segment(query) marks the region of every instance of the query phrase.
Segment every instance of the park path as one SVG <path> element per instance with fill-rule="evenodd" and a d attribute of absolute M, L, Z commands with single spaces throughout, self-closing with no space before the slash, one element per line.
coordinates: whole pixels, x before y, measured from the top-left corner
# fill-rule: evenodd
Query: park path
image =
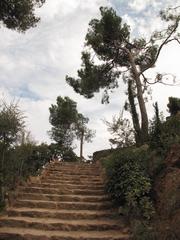
<path fill-rule="evenodd" d="M 129 231 L 125 223 L 123 218 L 119 218 L 114 210 L 111 202 L 104 192 L 104 184 L 101 169 L 98 164 L 76 163 L 52 162 L 45 169 L 40 177 L 23 186 L 19 187 L 15 197 L 11 206 L 7 208 L 6 214 L 0 217 L 0 240 L 125 240 L 129 239 Z"/>

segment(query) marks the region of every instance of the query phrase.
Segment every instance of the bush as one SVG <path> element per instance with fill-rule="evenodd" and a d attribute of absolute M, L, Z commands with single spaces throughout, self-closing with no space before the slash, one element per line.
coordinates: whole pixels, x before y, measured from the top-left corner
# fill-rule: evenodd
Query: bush
<path fill-rule="evenodd" d="M 107 180 L 106 189 L 107 193 L 111 195 L 112 198 L 118 206 L 123 206 L 124 212 L 127 216 L 132 216 L 139 217 L 143 216 L 144 218 L 149 219 L 153 212 L 153 208 L 152 203 L 150 199 L 151 181 L 147 173 L 146 168 L 147 152 L 147 148 L 142 147 L 138 149 L 134 148 L 123 149 L 119 151 L 114 153 L 105 159 L 103 165 L 105 166 L 107 173 Z"/>
<path fill-rule="evenodd" d="M 62 152 L 62 157 L 63 161 L 72 162 L 78 161 L 78 157 L 77 156 L 72 149 L 65 149 L 63 153 Z"/>
<path fill-rule="evenodd" d="M 136 240 L 158 240 L 157 235 L 153 228 L 149 226 L 150 225 L 146 223 L 148 222 L 137 221 L 135 222 L 133 222 L 132 228 L 133 238 L 131 239 Z"/>
<path fill-rule="evenodd" d="M 175 115 L 179 112 L 177 111 L 180 111 L 180 98 L 170 97 L 169 98 L 169 102 L 167 106 L 168 106 L 170 114 L 171 114 L 171 116 Z"/>
<path fill-rule="evenodd" d="M 162 123 L 158 126 L 158 132 L 155 130 L 157 129 L 156 126 L 152 127 L 150 133 L 150 145 L 152 149 L 156 149 L 157 154 L 158 153 L 164 158 L 172 145 L 178 143 L 180 143 L 180 115 L 178 114 L 174 116 L 168 118 L 166 122 Z M 156 123 L 153 124 L 156 125 Z"/>

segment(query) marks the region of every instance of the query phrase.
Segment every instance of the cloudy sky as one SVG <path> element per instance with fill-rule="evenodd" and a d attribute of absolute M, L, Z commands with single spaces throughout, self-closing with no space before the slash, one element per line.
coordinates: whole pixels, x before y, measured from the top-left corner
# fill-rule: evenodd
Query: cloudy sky
<path fill-rule="evenodd" d="M 111 120 L 113 115 L 118 114 L 121 110 L 124 103 L 125 97 L 124 93 L 125 89 L 122 85 L 110 97 L 110 104 L 106 105 L 101 104 L 101 93 L 95 95 L 95 98 L 88 100 L 74 92 L 65 82 L 65 75 L 76 76 L 76 72 L 81 63 L 80 59 L 83 48 L 85 35 L 87 31 L 89 21 L 93 18 L 99 17 L 99 6 L 111 6 L 115 8 L 118 13 L 131 27 L 133 36 L 143 36 L 148 37 L 153 30 L 159 29 L 163 26 L 158 16 L 158 11 L 172 4 L 172 0 L 67 0 L 46 0 L 46 4 L 42 8 L 37 10 L 37 14 L 41 17 L 41 21 L 36 28 L 29 30 L 23 35 L 0 26 L 0 98 L 9 101 L 13 99 L 18 99 L 21 109 L 25 112 L 27 129 L 29 129 L 36 140 L 40 142 L 50 142 L 47 132 L 51 127 L 48 121 L 49 115 L 49 106 L 55 102 L 58 95 L 64 96 L 68 96 L 78 103 L 78 111 L 90 118 L 89 127 L 96 130 L 96 137 L 92 144 L 85 144 L 85 155 L 91 155 L 95 151 L 109 147 L 107 128 L 102 121 L 102 119 Z M 180 82 L 180 70 L 179 66 L 180 46 L 174 43 L 164 49 L 155 68 L 147 74 L 152 77 L 157 72 L 167 72 L 175 75 L 178 82 Z M 151 118 L 153 114 L 152 102 L 158 101 L 160 109 L 167 115 L 167 104 L 169 96 L 180 97 L 180 86 L 171 87 L 160 85 L 156 85 L 153 89 L 153 99 L 148 104 L 148 113 Z M 173 0 L 173 5 L 178 5 L 179 0 Z"/>

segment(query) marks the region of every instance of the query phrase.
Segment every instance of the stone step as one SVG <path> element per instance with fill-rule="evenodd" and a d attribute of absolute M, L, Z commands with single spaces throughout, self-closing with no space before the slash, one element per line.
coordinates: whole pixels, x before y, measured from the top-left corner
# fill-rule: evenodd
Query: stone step
<path fill-rule="evenodd" d="M 77 169 L 75 168 L 82 169 L 90 169 L 94 170 L 96 169 L 100 169 L 100 167 L 96 164 L 80 164 L 76 163 L 76 164 L 71 163 L 67 164 L 61 163 L 57 163 L 59 164 L 51 164 L 47 165 L 48 168 L 59 169 L 59 168 L 64 169 Z"/>
<path fill-rule="evenodd" d="M 104 184 L 102 181 L 95 182 L 91 181 L 93 182 L 87 181 L 81 181 L 81 182 L 78 180 L 58 180 L 42 178 L 41 181 L 41 183 L 54 184 L 70 184 L 80 186 L 78 185 L 83 185 L 88 186 L 86 185 L 90 186 L 93 185 L 94 187 L 94 185 L 98 186 L 102 186 L 103 188 Z"/>
<path fill-rule="evenodd" d="M 96 231 L 85 231 L 87 232 L 79 231 L 45 231 L 32 229 L 16 228 L 10 228 L 12 227 L 6 228 L 5 227 L 0 229 L 0 240 L 129 240 L 130 238 L 130 234 L 126 233 L 125 234 L 122 230 L 120 231 L 114 230 L 116 231 L 102 231 L 104 232 Z"/>
<path fill-rule="evenodd" d="M 68 171 L 58 170 L 52 169 L 48 169 L 47 172 L 50 173 L 55 174 L 59 174 L 63 175 L 61 174 L 74 175 L 81 175 L 96 176 L 100 176 L 100 172 L 98 171 L 99 172 L 95 171 L 97 172 L 91 170 L 89 171 L 74 170 Z"/>
<path fill-rule="evenodd" d="M 37 208 L 56 209 L 64 209 L 69 210 L 67 209 L 74 210 L 107 210 L 111 208 L 112 207 L 112 203 L 108 201 L 100 203 L 101 202 L 63 202 L 57 201 L 59 202 L 53 201 L 34 200 L 25 200 L 21 199 L 23 200 L 15 200 L 13 204 L 14 207 L 20 207 L 18 208 L 25 207 Z"/>
<path fill-rule="evenodd" d="M 65 189 L 51 188 L 35 187 L 25 187 L 21 186 L 20 188 L 19 186 L 19 192 L 34 193 L 51 194 L 60 194 L 58 195 L 64 194 L 68 194 L 91 195 L 98 195 L 96 196 L 104 195 L 104 191 L 102 190 L 95 190 L 83 189 L 83 190 L 76 188 L 78 189 L 71 189 L 63 188 Z"/>
<path fill-rule="evenodd" d="M 56 174 L 49 172 L 51 173 L 47 173 L 46 176 L 63 178 L 66 179 L 70 179 L 68 180 L 73 179 L 83 179 L 87 180 L 85 179 L 94 180 L 102 180 L 101 176 L 97 175 L 99 176 L 86 175 L 80 174 L 73 175 L 64 173 L 60 174 L 62 173 L 56 173 Z"/>
<path fill-rule="evenodd" d="M 30 193 L 19 193 L 17 197 L 19 198 L 17 199 L 21 199 L 38 200 L 56 201 L 64 201 L 87 202 L 100 202 L 109 200 L 108 196 L 104 195 L 100 196 L 90 196 L 72 195 L 64 195 L 52 194 L 48 194 Z"/>
<path fill-rule="evenodd" d="M 81 174 L 91 174 L 96 175 L 96 174 L 100 175 L 101 171 L 100 169 L 90 169 L 74 168 L 69 169 L 59 168 L 48 168 L 50 167 L 46 168 L 45 167 L 46 171 L 54 172 L 52 173 L 58 172 L 65 173 L 74 174 L 72 173 Z"/>
<path fill-rule="evenodd" d="M 75 181 L 73 180 L 77 181 L 76 180 L 80 181 L 93 182 L 102 181 L 102 178 L 100 177 L 92 177 L 94 178 L 86 176 L 81 177 L 79 176 L 75 176 L 75 175 L 73 176 L 69 175 L 71 176 L 65 175 L 63 176 L 62 174 L 62 176 L 50 174 L 48 174 L 43 178 L 47 179 L 50 178 L 56 180 L 66 180 Z"/>
<path fill-rule="evenodd" d="M 117 218 L 117 214 L 115 210 L 97 210 L 99 211 L 91 210 L 77 210 L 79 211 L 73 210 L 67 210 L 61 209 L 63 210 L 49 209 L 45 209 L 39 208 L 34 209 L 30 208 L 26 207 L 28 208 L 11 208 L 7 209 L 7 212 L 8 216 L 16 216 L 40 218 L 55 218 L 68 220 L 89 219 L 89 220 L 96 219 L 112 219 Z"/>
<path fill-rule="evenodd" d="M 68 172 L 71 173 L 75 172 L 78 173 L 91 173 L 95 174 L 93 173 L 97 174 L 102 172 L 101 171 L 100 169 L 96 169 L 94 168 L 95 169 L 90 168 L 92 169 L 88 168 L 90 169 L 83 168 L 85 169 L 81 168 L 77 168 L 77 167 L 69 169 L 61 167 L 57 168 L 51 167 L 47 167 L 46 170 L 49 171 L 65 172 L 68 173 Z"/>
<path fill-rule="evenodd" d="M 88 185 L 88 186 L 84 184 L 82 185 L 78 184 L 80 185 L 72 184 L 67 184 L 51 183 L 52 184 L 46 183 L 32 183 L 28 186 L 31 187 L 35 187 L 50 188 L 67 189 L 77 189 L 81 190 L 82 188 L 82 190 L 86 189 L 91 190 L 104 190 L 104 186 L 100 186 L 93 184 L 95 185 Z"/>
<path fill-rule="evenodd" d="M 44 176 L 43 175 L 42 180 L 53 181 L 51 180 L 56 181 L 71 182 L 76 182 L 90 184 L 99 183 L 103 183 L 103 180 L 101 179 L 79 179 L 78 177 L 69 179 L 68 177 L 60 177 L 49 175 L 51 176 Z"/>
<path fill-rule="evenodd" d="M 123 222 L 119 220 L 120 221 L 110 220 L 84 220 L 86 219 L 80 220 L 65 220 L 46 218 L 40 218 L 20 217 L 1 217 L 0 220 L 0 227 L 8 227 L 31 228 L 40 230 L 53 231 L 96 231 L 117 230 L 122 230 L 122 229 L 127 232 L 127 230 Z"/>

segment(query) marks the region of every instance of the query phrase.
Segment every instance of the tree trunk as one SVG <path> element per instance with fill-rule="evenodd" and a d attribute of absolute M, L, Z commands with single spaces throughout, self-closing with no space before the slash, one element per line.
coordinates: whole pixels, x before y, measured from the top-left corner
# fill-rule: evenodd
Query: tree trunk
<path fill-rule="evenodd" d="M 82 130 L 82 132 L 80 140 L 80 161 L 84 160 L 83 159 L 83 149 L 84 135 L 84 130 Z"/>
<path fill-rule="evenodd" d="M 0 196 L 1 200 L 0 198 L 1 203 L 4 203 L 5 196 L 4 185 L 4 167 L 5 155 L 6 147 L 5 149 L 5 145 L 3 142 L 2 153 L 2 154 L 0 166 L 1 170 L 0 168 L 0 189 L 1 187 L 0 192 Z"/>
<path fill-rule="evenodd" d="M 141 131 L 138 115 L 137 113 L 135 104 L 134 100 L 134 96 L 132 88 L 132 80 L 129 80 L 128 83 L 128 96 L 130 107 L 131 114 L 134 128 L 135 130 L 135 137 L 136 145 L 138 146 L 142 144 L 143 140 L 141 135 Z"/>
<path fill-rule="evenodd" d="M 137 92 L 137 97 L 139 105 L 141 116 L 141 128 L 143 143 L 147 142 L 148 138 L 148 117 L 145 104 L 144 97 L 143 98 L 142 84 L 140 78 L 140 76 L 135 63 L 131 52 L 127 52 L 129 53 L 129 58 L 131 65 L 132 69 L 132 73 L 136 84 Z"/>

